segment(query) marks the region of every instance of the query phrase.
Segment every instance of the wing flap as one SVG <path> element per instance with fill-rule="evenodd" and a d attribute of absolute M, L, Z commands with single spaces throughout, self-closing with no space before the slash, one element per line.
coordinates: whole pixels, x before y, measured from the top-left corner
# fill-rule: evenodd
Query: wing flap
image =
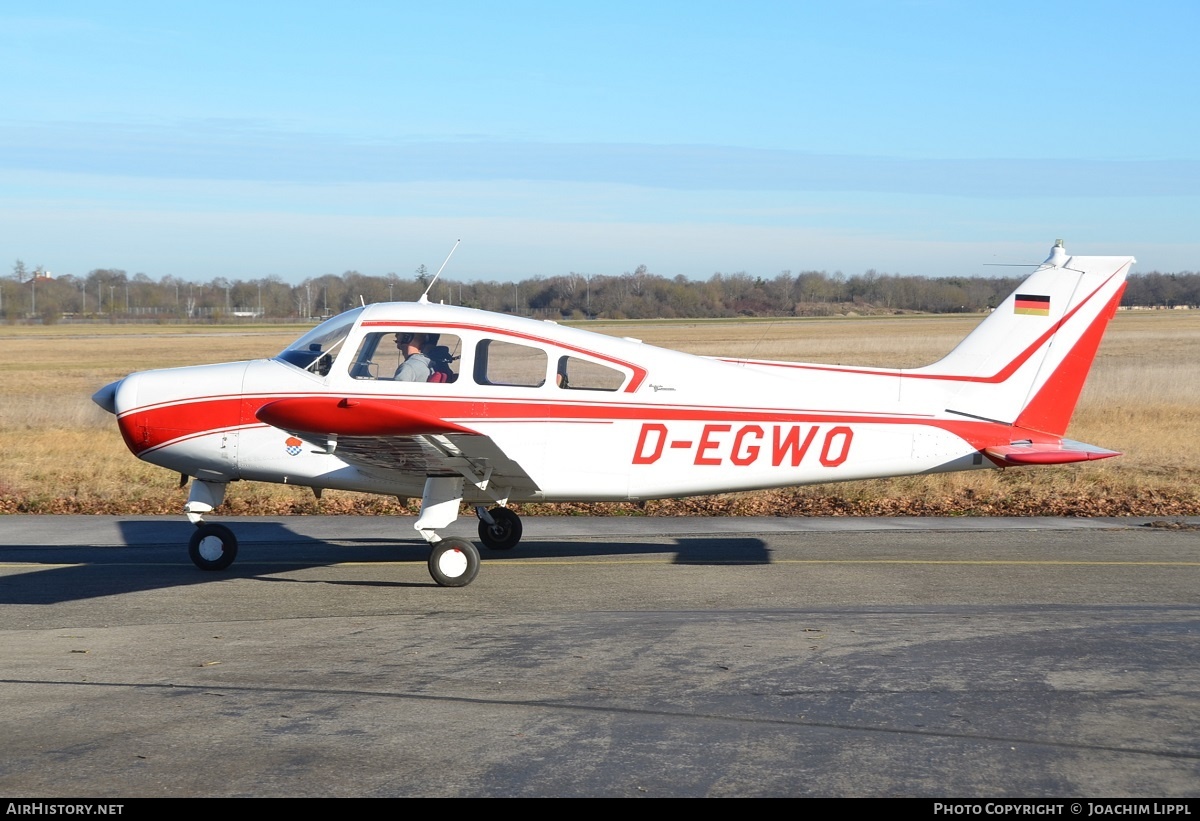
<path fill-rule="evenodd" d="M 487 477 L 499 484 L 526 489 L 537 489 L 538 485 L 520 464 L 505 453 L 490 437 L 476 434 L 469 436 L 355 436 L 338 438 L 336 454 L 345 461 L 368 468 L 395 470 L 425 475 L 458 474 L 471 477 L 473 481 L 480 481 Z"/>

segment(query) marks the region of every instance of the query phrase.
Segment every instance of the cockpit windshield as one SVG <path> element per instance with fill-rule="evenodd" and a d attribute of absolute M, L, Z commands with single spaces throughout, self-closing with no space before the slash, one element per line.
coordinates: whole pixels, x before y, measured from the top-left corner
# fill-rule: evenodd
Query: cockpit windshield
<path fill-rule="evenodd" d="M 323 376 L 327 375 L 340 347 L 349 334 L 364 308 L 360 307 L 338 315 L 320 324 L 304 335 L 278 355 L 275 359 Z"/>

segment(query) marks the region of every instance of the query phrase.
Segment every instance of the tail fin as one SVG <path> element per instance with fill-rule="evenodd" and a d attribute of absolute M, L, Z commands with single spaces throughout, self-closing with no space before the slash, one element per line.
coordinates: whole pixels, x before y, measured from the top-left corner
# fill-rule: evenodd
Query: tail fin
<path fill-rule="evenodd" d="M 1064 435 L 1106 327 L 1118 307 L 1133 256 L 1068 256 L 1060 239 L 1045 262 L 1010 295 L 964 341 L 939 362 L 911 373 L 955 383 L 947 393 L 945 411 L 953 415 L 991 420 L 1057 436 Z"/>

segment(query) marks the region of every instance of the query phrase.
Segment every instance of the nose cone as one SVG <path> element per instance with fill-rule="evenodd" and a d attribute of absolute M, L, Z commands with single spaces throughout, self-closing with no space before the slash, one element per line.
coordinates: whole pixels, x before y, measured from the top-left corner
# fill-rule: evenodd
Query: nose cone
<path fill-rule="evenodd" d="M 105 410 L 110 413 L 116 414 L 116 408 L 115 403 L 117 391 L 121 384 L 125 380 L 119 380 L 105 386 L 92 395 L 92 401 Z"/>
<path fill-rule="evenodd" d="M 247 362 L 136 372 L 96 392 L 94 400 L 99 406 L 115 414 L 121 435 L 130 451 L 145 461 L 195 476 L 218 477 L 225 481 L 236 479 L 236 449 L 238 432 L 244 423 L 242 388 Z"/>

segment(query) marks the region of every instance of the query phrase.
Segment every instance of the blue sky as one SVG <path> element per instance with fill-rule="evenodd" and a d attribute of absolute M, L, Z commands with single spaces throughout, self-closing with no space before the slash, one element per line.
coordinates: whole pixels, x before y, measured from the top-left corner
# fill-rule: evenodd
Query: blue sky
<path fill-rule="evenodd" d="M 820 2 L 460 2 L 117 3 L 54 2 L 0 10 L 0 254 L 59 275 L 106 267 L 199 280 L 277 275 L 288 281 L 353 269 L 371 275 L 437 267 L 458 238 L 463 241 L 445 275 L 450 279 L 508 279 L 576 273 L 616 275 L 644 264 L 656 275 L 706 278 L 718 270 L 771 277 L 783 269 L 940 275 L 995 274 L 985 263 L 1038 262 L 1060 236 L 1074 254 L 1135 254 L 1141 271 L 1200 270 L 1200 59 L 1195 58 L 1200 3 L 868 1 Z"/>

